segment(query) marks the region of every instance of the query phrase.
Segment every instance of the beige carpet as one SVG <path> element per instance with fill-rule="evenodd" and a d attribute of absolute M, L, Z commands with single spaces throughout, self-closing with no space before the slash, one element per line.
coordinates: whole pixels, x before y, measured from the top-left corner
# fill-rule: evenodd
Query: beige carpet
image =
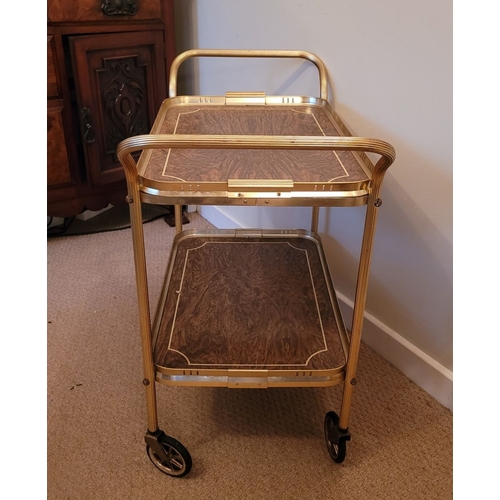
<path fill-rule="evenodd" d="M 158 471 L 150 462 L 145 452 L 146 415 L 130 228 L 119 231 L 48 239 L 48 500 L 166 499 L 179 500 L 350 499 L 392 499 L 452 499 L 452 414 L 367 346 L 362 347 L 350 427 L 352 437 L 344 464 L 335 464 L 328 455 L 323 436 L 323 417 L 328 410 L 339 411 L 342 388 L 243 390 L 157 387 L 160 428 L 186 445 L 193 459 L 193 470 L 184 478 L 171 478 Z M 161 219 L 145 224 L 152 303 L 157 300 L 174 231 Z M 189 229 L 211 226 L 197 214 L 189 214 Z"/>

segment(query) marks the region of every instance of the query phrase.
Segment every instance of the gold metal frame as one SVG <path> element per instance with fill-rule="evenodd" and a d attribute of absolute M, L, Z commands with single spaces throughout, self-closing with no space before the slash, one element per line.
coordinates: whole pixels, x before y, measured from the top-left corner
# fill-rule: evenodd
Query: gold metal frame
<path fill-rule="evenodd" d="M 367 204 L 355 295 L 353 318 L 347 363 L 342 378 L 345 379 L 339 425 L 342 430 L 348 428 L 359 355 L 371 257 L 378 209 L 381 205 L 380 192 L 384 175 L 387 169 L 395 160 L 395 149 L 386 142 L 371 138 L 351 137 L 346 127 L 342 123 L 344 137 L 299 136 L 197 135 L 169 135 L 153 134 L 131 137 L 121 142 L 117 149 L 117 155 L 125 170 L 130 208 L 137 292 L 138 299 L 145 388 L 147 401 L 148 428 L 152 433 L 158 429 L 155 383 L 156 378 L 152 352 L 152 335 L 141 205 L 142 201 L 163 203 L 167 200 L 173 200 L 176 208 L 175 215 L 177 234 L 182 230 L 181 206 L 193 198 L 185 193 L 144 186 L 132 154 L 137 151 L 145 151 L 142 156 L 147 155 L 147 151 L 156 148 L 249 149 L 323 150 L 350 151 L 359 154 L 370 171 L 371 179 L 364 193 L 347 193 L 341 203 L 345 206 Z M 177 94 L 177 75 L 180 64 L 190 57 L 200 56 L 209 57 L 295 57 L 307 59 L 317 66 L 320 77 L 320 99 L 327 100 L 328 96 L 327 76 L 325 66 L 317 56 L 303 51 L 277 51 L 191 50 L 180 55 L 174 60 L 170 74 L 169 90 L 171 99 Z M 305 193 L 295 203 L 313 206 L 311 229 L 317 233 L 319 205 L 333 206 L 339 202 L 330 203 L 324 198 Z M 255 199 L 265 202 L 293 206 L 294 199 L 273 198 L 266 193 L 255 195 Z M 210 204 L 221 203 L 220 193 L 207 193 L 198 204 Z M 365 153 L 374 153 L 381 156 L 374 166 Z M 228 203 L 242 200 L 228 198 Z M 234 95 L 229 98 L 238 99 L 242 97 Z"/>

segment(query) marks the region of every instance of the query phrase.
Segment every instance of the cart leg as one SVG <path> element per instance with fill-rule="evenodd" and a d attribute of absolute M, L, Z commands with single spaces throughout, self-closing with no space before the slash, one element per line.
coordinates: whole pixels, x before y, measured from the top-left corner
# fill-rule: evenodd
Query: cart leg
<path fill-rule="evenodd" d="M 127 199 L 129 203 L 131 221 L 138 302 L 139 308 L 141 340 L 143 359 L 143 370 L 144 376 L 143 383 L 146 393 L 148 429 L 145 436 L 147 454 L 152 462 L 161 472 L 174 477 L 182 477 L 190 472 L 192 465 L 191 456 L 185 447 L 175 439 L 165 434 L 158 426 L 155 378 L 155 371 L 152 350 L 152 343 L 147 272 L 142 215 L 142 210 L 138 186 L 136 182 L 129 182 L 129 195 Z M 176 204 L 176 226 L 177 224 L 177 211 L 178 207 Z M 183 206 L 179 206 L 180 214 Z"/>
<path fill-rule="evenodd" d="M 148 426 L 149 432 L 157 432 L 158 426 L 155 381 L 155 373 L 152 352 L 151 329 L 146 261 L 142 217 L 142 210 L 139 191 L 136 182 L 129 189 L 129 195 L 128 197 L 131 221 L 135 268 L 137 293 L 139 310 L 139 314 L 144 377 L 143 381 L 146 391 Z"/>
<path fill-rule="evenodd" d="M 358 362 L 367 292 L 369 272 L 378 208 L 381 204 L 381 200 L 377 196 L 378 190 L 374 190 L 368 201 L 361 251 L 354 305 L 350 344 L 348 359 L 346 371 L 339 426 L 342 429 L 347 430 L 348 426 L 353 394 L 356 383 L 356 374 Z"/>
<path fill-rule="evenodd" d="M 181 477 L 187 474 L 191 469 L 192 464 L 190 455 L 181 443 L 168 436 L 158 428 L 158 423 L 155 380 L 155 371 L 152 348 L 152 342 L 146 260 L 140 191 L 136 165 L 130 153 L 119 157 L 125 169 L 128 193 L 126 199 L 129 204 L 132 234 L 137 296 L 139 309 L 139 316 L 144 377 L 143 382 L 146 392 L 148 429 L 145 437 L 147 454 L 155 466 L 162 472 L 171 476 Z M 180 214 L 183 206 L 180 206 Z"/>
<path fill-rule="evenodd" d="M 325 418 L 325 436 L 330 454 L 334 460 L 339 463 L 344 460 L 346 451 L 346 441 L 350 440 L 350 434 L 348 428 L 354 389 L 356 382 L 356 374 L 358 362 L 368 283 L 369 272 L 378 208 L 382 204 L 378 196 L 379 189 L 374 189 L 369 199 L 366 214 L 357 281 L 349 350 L 345 376 L 344 387 L 341 406 L 340 417 L 333 412 L 328 412 Z"/>
<path fill-rule="evenodd" d="M 182 205 L 175 205 L 175 220 L 176 234 L 179 234 L 182 230 Z"/>
<path fill-rule="evenodd" d="M 312 232 L 316 233 L 318 232 L 319 216 L 319 208 L 321 207 L 313 207 L 312 210 L 311 229 Z"/>

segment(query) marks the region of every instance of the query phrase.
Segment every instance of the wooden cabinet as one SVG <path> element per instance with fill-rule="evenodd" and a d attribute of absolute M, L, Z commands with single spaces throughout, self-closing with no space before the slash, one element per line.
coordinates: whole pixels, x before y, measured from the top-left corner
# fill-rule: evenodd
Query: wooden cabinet
<path fill-rule="evenodd" d="M 124 174 L 115 154 L 117 144 L 126 137 L 148 133 L 163 99 L 167 98 L 167 83 L 168 69 L 175 55 L 173 0 L 48 0 L 47 69 L 47 185 L 48 215 L 63 217 L 73 216 L 85 210 L 98 210 L 112 204 L 124 203 L 126 192 Z"/>

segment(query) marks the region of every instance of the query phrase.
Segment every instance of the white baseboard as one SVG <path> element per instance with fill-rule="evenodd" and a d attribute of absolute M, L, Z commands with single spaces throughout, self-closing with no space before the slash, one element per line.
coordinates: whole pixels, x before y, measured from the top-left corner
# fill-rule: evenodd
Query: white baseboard
<path fill-rule="evenodd" d="M 363 341 L 402 372 L 420 387 L 446 407 L 452 410 L 453 402 L 453 376 L 452 372 L 413 344 L 369 313 L 365 311 L 365 319 L 363 327 Z M 199 206 L 198 210 L 201 216 L 220 229 L 247 228 L 244 224 L 222 208 L 217 206 Z M 353 302 L 337 290 L 337 295 L 347 328 L 350 328 L 350 323 L 352 316 Z"/>
<path fill-rule="evenodd" d="M 362 338 L 363 342 L 369 346 L 402 372 L 420 387 L 446 407 L 453 411 L 453 373 L 430 356 L 414 345 L 401 335 L 383 323 L 371 314 L 365 311 Z M 346 327 L 350 329 L 354 303 L 337 290 L 337 295 Z"/>
<path fill-rule="evenodd" d="M 217 228 L 220 229 L 249 228 L 238 220 L 233 217 L 220 206 L 206 206 L 202 205 L 197 207 L 198 213 Z"/>

